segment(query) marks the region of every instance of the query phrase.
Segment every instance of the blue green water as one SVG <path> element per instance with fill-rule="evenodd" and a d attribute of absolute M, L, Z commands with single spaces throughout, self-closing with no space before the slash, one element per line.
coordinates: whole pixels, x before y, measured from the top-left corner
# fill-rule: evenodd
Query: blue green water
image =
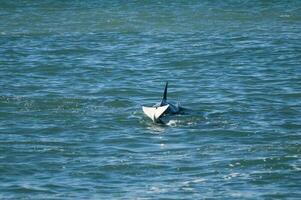
<path fill-rule="evenodd" d="M 0 199 L 207 199 L 301 199 L 301 1 L 215 1 L 18 1 L 0 1 Z M 187 110 L 185 114 L 168 117 L 166 126 L 154 124 L 142 114 L 141 105 L 152 105 L 161 100 L 164 84 L 168 80 L 170 85 L 168 98 L 180 102 Z"/>

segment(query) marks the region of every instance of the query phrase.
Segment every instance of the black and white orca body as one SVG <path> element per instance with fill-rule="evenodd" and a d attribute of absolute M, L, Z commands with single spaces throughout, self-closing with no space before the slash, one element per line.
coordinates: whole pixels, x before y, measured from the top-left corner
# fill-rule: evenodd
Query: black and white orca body
<path fill-rule="evenodd" d="M 165 115 L 168 114 L 178 114 L 181 110 L 182 109 L 179 104 L 180 103 L 173 104 L 167 101 L 167 94 L 168 82 L 166 82 L 164 93 L 161 102 L 156 104 L 152 107 L 147 107 L 143 106 L 142 108 L 144 113 L 155 122 L 162 122 L 160 118 Z"/>

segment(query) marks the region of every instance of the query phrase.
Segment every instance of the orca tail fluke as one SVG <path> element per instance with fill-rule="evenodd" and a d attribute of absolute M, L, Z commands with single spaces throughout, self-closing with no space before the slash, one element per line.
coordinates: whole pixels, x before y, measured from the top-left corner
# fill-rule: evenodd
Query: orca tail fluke
<path fill-rule="evenodd" d="M 153 122 L 158 122 L 160 121 L 160 117 L 162 116 L 169 106 L 170 105 L 164 105 L 166 106 L 154 107 L 144 107 L 144 106 L 142 107 L 143 111 L 147 116 L 153 120 Z"/>

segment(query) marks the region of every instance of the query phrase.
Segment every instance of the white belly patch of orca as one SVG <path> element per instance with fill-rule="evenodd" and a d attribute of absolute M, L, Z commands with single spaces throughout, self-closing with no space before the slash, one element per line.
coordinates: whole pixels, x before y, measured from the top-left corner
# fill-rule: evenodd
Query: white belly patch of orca
<path fill-rule="evenodd" d="M 165 88 L 164 92 L 163 97 L 160 103 L 153 105 L 155 106 L 150 107 L 142 106 L 142 109 L 145 115 L 149 117 L 153 122 L 160 123 L 160 122 L 162 123 L 161 119 L 164 115 L 169 114 L 176 114 L 180 112 L 181 108 L 179 104 L 180 103 L 175 104 L 175 105 L 168 102 L 167 101 L 167 94 L 168 82 L 166 82 Z"/>

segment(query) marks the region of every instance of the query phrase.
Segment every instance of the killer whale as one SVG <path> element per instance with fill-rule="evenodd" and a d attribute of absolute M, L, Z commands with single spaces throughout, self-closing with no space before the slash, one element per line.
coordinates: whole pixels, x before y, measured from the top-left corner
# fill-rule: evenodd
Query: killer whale
<path fill-rule="evenodd" d="M 145 114 L 150 118 L 151 118 L 153 122 L 162 122 L 160 118 L 167 114 L 178 114 L 182 109 L 179 103 L 173 104 L 167 101 L 167 96 L 168 84 L 168 80 L 165 85 L 164 94 L 163 92 L 163 97 L 160 103 L 158 103 L 151 107 L 142 106 L 142 109 Z"/>

